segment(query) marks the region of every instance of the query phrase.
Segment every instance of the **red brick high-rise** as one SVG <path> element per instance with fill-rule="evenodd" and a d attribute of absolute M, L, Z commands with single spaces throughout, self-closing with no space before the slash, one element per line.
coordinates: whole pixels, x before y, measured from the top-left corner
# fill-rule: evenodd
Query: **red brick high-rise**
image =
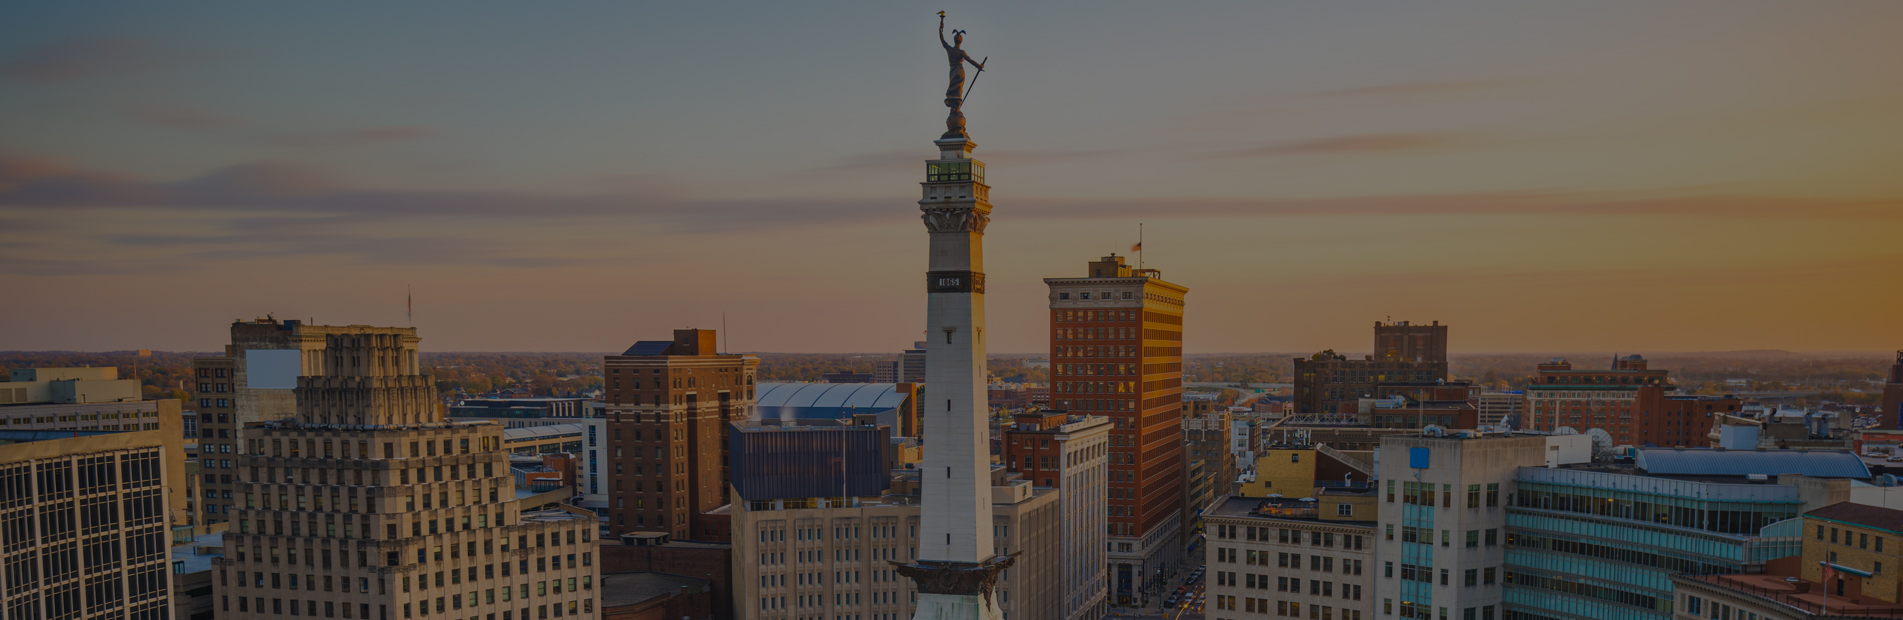
<path fill-rule="evenodd" d="M 749 355 L 718 354 L 714 330 L 675 329 L 673 341 L 639 341 L 622 354 L 604 357 L 604 386 L 611 469 L 609 492 L 610 530 L 615 534 L 640 531 L 668 532 L 676 539 L 717 540 L 723 531 L 713 523 L 703 523 L 700 514 L 728 503 L 727 422 L 750 418 L 755 402 L 755 374 L 759 359 Z"/>
<path fill-rule="evenodd" d="M 1429 325 L 1413 325 L 1406 321 L 1384 323 L 1379 321 L 1375 322 L 1375 340 L 1374 359 L 1380 361 L 1424 362 L 1430 364 L 1437 380 L 1446 378 L 1448 369 L 1447 354 L 1448 326 L 1442 325 L 1436 320 Z"/>
<path fill-rule="evenodd" d="M 1896 359 L 1889 372 L 1884 391 L 1882 409 L 1879 416 L 1884 428 L 1891 429 L 1903 428 L 1903 351 L 1898 351 Z"/>
<path fill-rule="evenodd" d="M 1109 577 L 1113 602 L 1132 601 L 1146 584 L 1158 579 L 1159 572 L 1180 567 L 1183 489 L 1182 402 L 1182 328 L 1187 287 L 1163 281 L 1159 270 L 1131 268 L 1122 257 L 1113 255 L 1089 263 L 1086 278 L 1045 278 L 1050 289 L 1052 386 L 1048 404 L 1058 410 L 1111 418 L 1109 525 Z"/>
<path fill-rule="evenodd" d="M 1527 422 L 1521 427 L 1548 432 L 1566 426 L 1582 433 L 1597 427 L 1611 436 L 1614 445 L 1704 446 L 1711 423 L 1710 414 L 1738 411 L 1742 401 L 1734 397 L 1676 395 L 1664 369 L 1651 369 L 1640 355 L 1616 358 L 1611 368 L 1603 370 L 1574 369 L 1568 361 L 1557 359 L 1537 366 L 1538 377 L 1525 388 Z"/>

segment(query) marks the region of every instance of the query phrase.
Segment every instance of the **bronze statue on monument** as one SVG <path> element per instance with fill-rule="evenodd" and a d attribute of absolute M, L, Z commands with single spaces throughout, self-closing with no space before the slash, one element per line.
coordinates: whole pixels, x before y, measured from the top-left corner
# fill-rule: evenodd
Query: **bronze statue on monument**
<path fill-rule="evenodd" d="M 987 57 L 983 60 L 972 60 L 962 46 L 965 30 L 954 30 L 952 42 L 946 42 L 944 35 L 945 25 L 945 11 L 940 11 L 939 37 L 948 57 L 949 67 L 948 85 L 944 101 L 949 110 L 947 121 L 947 131 L 941 138 L 969 137 L 965 130 L 965 119 L 961 109 L 965 95 L 970 90 L 966 83 L 965 63 L 969 63 L 978 69 L 979 76 L 984 70 Z M 972 79 L 972 85 L 975 85 L 976 75 Z"/>

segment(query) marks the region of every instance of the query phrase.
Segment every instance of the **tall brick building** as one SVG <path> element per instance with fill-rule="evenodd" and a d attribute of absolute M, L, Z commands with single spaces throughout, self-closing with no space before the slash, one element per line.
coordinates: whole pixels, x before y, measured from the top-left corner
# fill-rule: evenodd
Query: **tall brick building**
<path fill-rule="evenodd" d="M 1361 398 L 1382 398 L 1382 384 L 1431 383 L 1447 379 L 1448 365 L 1446 354 L 1448 327 L 1435 321 L 1429 325 L 1412 325 L 1406 321 L 1384 323 L 1377 321 L 1375 325 L 1374 353 L 1356 361 L 1330 350 L 1294 360 L 1295 393 L 1292 404 L 1296 413 L 1354 413 Z"/>
<path fill-rule="evenodd" d="M 1703 446 L 1712 413 L 1737 412 L 1742 402 L 1734 397 L 1704 397 L 1672 394 L 1674 390 L 1664 369 L 1650 369 L 1647 361 L 1637 354 L 1615 359 L 1611 367 L 1603 370 L 1576 369 L 1567 361 L 1556 358 L 1537 367 L 1538 376 L 1525 389 L 1526 429 L 1550 431 L 1566 426 L 1583 433 L 1595 427 L 1611 435 L 1614 445 Z"/>
<path fill-rule="evenodd" d="M 1430 384 L 1444 378 L 1436 368 L 1444 368 L 1444 363 L 1376 359 L 1373 355 L 1356 361 L 1329 350 L 1317 353 L 1307 358 L 1296 358 L 1293 363 L 1295 380 L 1294 396 L 1291 403 L 1296 413 L 1356 413 L 1361 398 L 1378 398 L 1383 384 Z"/>
<path fill-rule="evenodd" d="M 1390 322 L 1385 323 L 1377 321 L 1375 325 L 1375 359 L 1382 361 L 1398 361 L 1427 362 L 1433 366 L 1435 378 L 1446 378 L 1448 369 L 1447 357 L 1448 327 L 1434 321 L 1429 325 L 1411 325 L 1408 321 Z"/>
<path fill-rule="evenodd" d="M 1162 280 L 1159 270 L 1133 268 L 1115 254 L 1088 264 L 1088 277 L 1044 279 L 1050 289 L 1052 390 L 1049 405 L 1071 413 L 1111 417 L 1109 578 L 1113 602 L 1135 601 L 1144 587 L 1165 571 L 1180 566 L 1183 491 L 1182 398 L 1182 336 L 1186 287 Z"/>
<path fill-rule="evenodd" d="M 715 330 L 675 329 L 673 341 L 639 341 L 620 355 L 604 358 L 604 384 L 609 448 L 612 452 L 609 497 L 610 530 L 616 534 L 640 531 L 666 532 L 676 539 L 706 540 L 723 538 L 723 530 L 700 515 L 728 503 L 727 438 L 728 422 L 751 418 L 754 409 L 756 356 L 718 354 Z"/>
<path fill-rule="evenodd" d="M 231 323 L 231 339 L 223 356 L 194 358 L 193 364 L 196 386 L 196 410 L 199 423 L 203 521 L 208 524 L 225 522 L 237 503 L 233 493 L 238 476 L 232 468 L 247 436 L 246 424 L 289 418 L 297 411 L 293 392 L 298 377 L 354 373 L 367 368 L 402 369 L 412 374 L 417 372 L 419 339 L 414 328 L 394 327 L 308 325 L 296 320 L 264 319 Z M 381 336 L 379 348 L 340 356 L 328 353 L 329 344 L 338 336 Z"/>

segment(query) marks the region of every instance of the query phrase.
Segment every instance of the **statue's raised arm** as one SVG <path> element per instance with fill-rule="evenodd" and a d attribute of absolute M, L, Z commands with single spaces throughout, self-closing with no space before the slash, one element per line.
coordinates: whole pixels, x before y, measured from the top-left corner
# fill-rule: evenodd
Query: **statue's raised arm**
<path fill-rule="evenodd" d="M 968 63 L 983 72 L 984 62 L 970 57 L 962 47 L 964 36 L 964 30 L 953 30 L 952 40 L 948 42 L 944 38 L 945 20 L 945 11 L 940 11 L 939 36 L 949 64 L 948 84 L 944 101 L 950 112 L 947 120 L 948 130 L 946 137 L 964 136 L 964 120 L 961 110 L 966 82 L 965 65 Z"/>

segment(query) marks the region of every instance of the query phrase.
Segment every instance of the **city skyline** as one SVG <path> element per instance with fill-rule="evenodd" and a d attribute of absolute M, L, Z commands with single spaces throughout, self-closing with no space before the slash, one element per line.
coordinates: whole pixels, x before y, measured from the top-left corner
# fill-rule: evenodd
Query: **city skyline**
<path fill-rule="evenodd" d="M 575 7 L 556 15 L 507 5 L 410 5 L 377 12 L 198 5 L 28 8 L 0 29 L 0 247 L 0 348 L 24 350 L 216 350 L 232 320 L 273 314 L 331 324 L 404 325 L 408 289 L 435 351 L 609 351 L 651 326 L 721 329 L 732 351 L 895 352 L 920 339 L 916 200 L 917 130 L 937 121 L 929 13 L 947 7 L 991 66 L 969 103 L 973 137 L 994 167 L 1000 228 L 986 240 L 993 352 L 1046 351 L 1044 277 L 1081 277 L 1077 263 L 1130 248 L 1143 222 L 1146 265 L 1195 290 L 1184 336 L 1186 352 L 1362 350 L 1369 319 L 1452 324 L 1451 351 L 1893 351 L 1898 345 L 1895 233 L 1903 224 L 1903 182 L 1881 162 L 1902 160 L 1903 89 L 1887 65 L 1903 48 L 1887 31 L 1903 5 L 1847 2 L 1817 7 L 1725 4 L 1536 7 L 1504 4 L 1243 7 L 1185 15 L 1165 7 L 843 5 L 812 7 Z"/>

